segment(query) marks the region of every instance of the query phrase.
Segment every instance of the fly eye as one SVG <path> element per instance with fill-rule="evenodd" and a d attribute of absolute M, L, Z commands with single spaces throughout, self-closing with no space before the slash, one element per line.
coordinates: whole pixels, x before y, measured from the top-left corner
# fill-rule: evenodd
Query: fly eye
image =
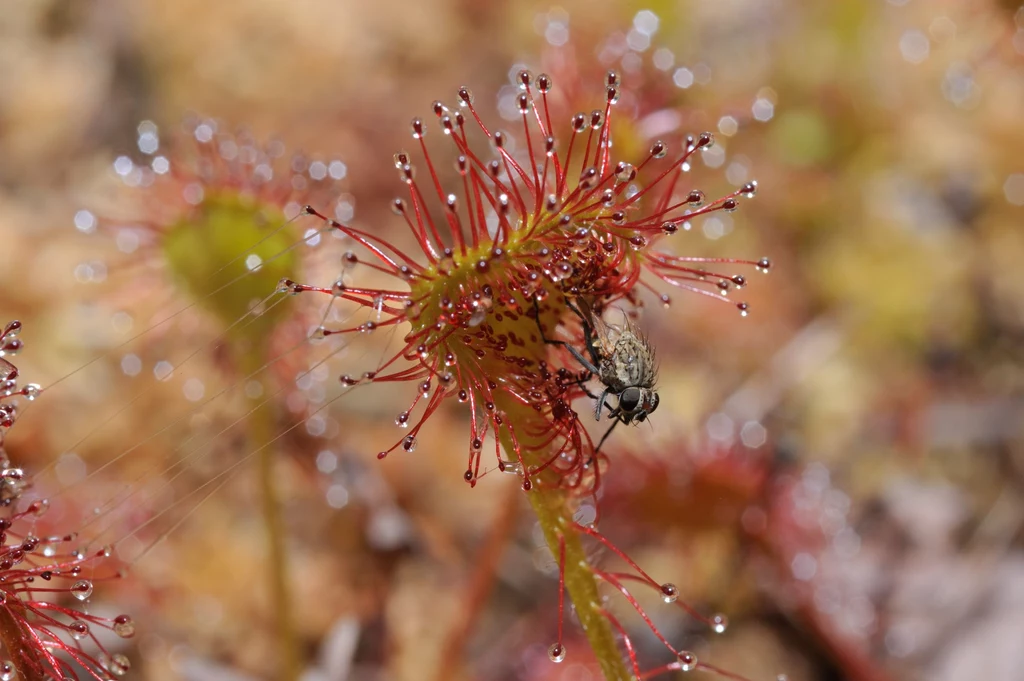
<path fill-rule="evenodd" d="M 647 414 L 653 413 L 657 408 L 660 402 L 659 393 L 653 392 L 648 402 L 646 410 Z"/>
<path fill-rule="evenodd" d="M 619 406 L 622 411 L 629 413 L 634 412 L 639 406 L 641 398 L 641 392 L 639 388 L 635 387 L 628 387 L 619 395 Z"/>

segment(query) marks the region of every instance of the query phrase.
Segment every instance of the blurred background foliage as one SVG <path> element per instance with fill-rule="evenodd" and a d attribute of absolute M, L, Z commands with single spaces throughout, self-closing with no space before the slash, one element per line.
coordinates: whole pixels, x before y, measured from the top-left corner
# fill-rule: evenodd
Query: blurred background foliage
<path fill-rule="evenodd" d="M 27 409 L 9 448 L 46 492 L 73 484 L 52 520 L 110 528 L 132 576 L 105 587 L 96 606 L 132 612 L 141 631 L 128 649 L 136 679 L 273 678 L 274 625 L 270 621 L 252 475 L 244 465 L 216 477 L 247 453 L 245 438 L 226 428 L 246 412 L 245 383 L 218 348 L 218 336 L 200 306 L 149 327 L 184 306 L 159 268 L 178 267 L 143 259 L 113 234 L 91 228 L 107 215 L 137 214 L 147 199 L 127 198 L 112 160 L 138 157 L 147 120 L 164 143 L 192 111 L 315 158 L 342 161 L 334 200 L 364 229 L 401 231 L 387 206 L 399 189 L 390 154 L 411 144 L 407 121 L 464 84 L 498 112 L 511 68 L 548 70 L 599 97 L 601 75 L 608 67 L 637 85 L 640 101 L 682 108 L 682 126 L 716 131 L 719 150 L 693 180 L 711 195 L 756 177 L 759 197 L 728 218 L 676 236 L 679 253 L 773 259 L 772 273 L 744 291 L 755 313 L 741 320 L 732 308 L 675 292 L 668 311 L 650 301 L 643 317 L 660 357 L 662 407 L 649 426 L 615 433 L 602 503 L 602 530 L 704 612 L 725 611 L 733 622 L 724 637 L 651 603 L 660 627 L 702 657 L 753 679 L 1019 679 L 1024 628 L 1024 11 L 1013 0 L 424 2 L 39 0 L 6 4 L 0 21 L 0 318 L 25 322 L 22 376 L 47 386 L 99 356 Z M 568 661 L 553 666 L 544 652 L 555 635 L 557 585 L 513 480 L 487 475 L 473 491 L 463 482 L 466 412 L 445 410 L 432 421 L 414 454 L 376 462 L 410 396 L 376 386 L 332 403 L 283 437 L 280 473 L 307 679 L 564 679 L 598 678 L 578 633 L 570 633 Z M 372 363 L 380 351 L 358 343 L 304 382 L 288 362 L 269 368 L 264 383 L 278 387 L 279 432 L 337 392 L 336 375 Z M 329 243 L 304 258 L 304 281 L 327 286 L 339 273 L 343 246 Z M 293 300 L 291 324 L 301 332 L 323 311 L 320 301 Z M 649 665 L 665 662 L 660 645 L 629 621 Z M 195 452 L 180 478 L 165 469 L 181 452 Z M 201 505 L 189 493 L 212 479 L 220 489 Z M 109 505 L 128 491 L 145 491 L 113 512 Z M 137 238 L 160 240 L 141 220 Z"/>

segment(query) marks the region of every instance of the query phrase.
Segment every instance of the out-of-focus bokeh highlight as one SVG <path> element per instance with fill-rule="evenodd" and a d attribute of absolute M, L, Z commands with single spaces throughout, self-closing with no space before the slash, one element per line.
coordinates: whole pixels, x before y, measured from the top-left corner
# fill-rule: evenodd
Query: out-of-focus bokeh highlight
<path fill-rule="evenodd" d="M 244 436 L 231 429 L 260 395 L 271 395 L 281 437 L 279 467 L 305 679 L 597 679 L 599 674 L 569 615 L 566 662 L 547 660 L 557 621 L 557 572 L 510 476 L 486 475 L 473 490 L 464 483 L 466 412 L 453 408 L 434 416 L 414 452 L 375 458 L 402 435 L 394 421 L 412 396 L 373 385 L 339 397 L 338 374 L 371 369 L 388 337 L 358 340 L 332 357 L 330 343 L 302 343 L 284 333 L 270 344 L 282 358 L 251 381 L 222 350 L 207 313 L 175 291 L 173 267 L 155 258 L 168 201 L 139 205 L 139 190 L 164 174 L 161 160 L 225 133 L 266 144 L 276 173 L 304 175 L 338 218 L 405 238 L 388 202 L 401 191 L 391 154 L 413 146 L 407 123 L 466 83 L 497 121 L 510 108 L 515 68 L 569 72 L 567 54 L 598 107 L 602 73 L 611 67 L 684 116 L 671 124 L 716 133 L 717 145 L 691 175 L 707 194 L 757 178 L 759 195 L 735 214 L 717 214 L 674 236 L 679 253 L 772 259 L 772 273 L 743 290 L 753 314 L 675 291 L 668 310 L 651 297 L 640 319 L 659 355 L 661 408 L 645 425 L 619 429 L 607 445 L 612 462 L 600 502 L 602 531 L 698 609 L 728 614 L 729 631 L 717 636 L 653 596 L 645 604 L 666 636 L 708 661 L 756 680 L 1019 679 L 1024 618 L 1024 174 L 1024 10 L 1018 1 L 835 0 L 507 3 L 437 0 L 431 2 L 43 0 L 5 4 L 0 27 L 0 320 L 21 319 L 28 349 L 18 357 L 23 379 L 54 386 L 28 407 L 7 448 L 62 505 L 61 515 L 88 537 L 109 537 L 130 569 L 126 579 L 98 587 L 94 608 L 131 613 L 140 633 L 122 645 L 136 679 L 273 679 L 275 649 L 254 480 Z M 344 271 L 344 245 L 301 216 L 290 225 L 306 283 L 374 276 L 368 269 Z M 647 668 L 668 662 L 662 646 L 613 598 Z M 298 339 L 327 307 L 284 297 Z M 189 201 L 185 181 L 171 198 Z"/>

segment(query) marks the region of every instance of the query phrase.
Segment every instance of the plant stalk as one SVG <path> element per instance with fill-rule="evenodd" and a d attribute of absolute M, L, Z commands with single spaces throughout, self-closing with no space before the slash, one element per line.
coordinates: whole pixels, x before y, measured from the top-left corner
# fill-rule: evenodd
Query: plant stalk
<path fill-rule="evenodd" d="M 632 678 L 617 644 L 611 624 L 601 613 L 601 600 L 596 579 L 592 571 L 578 532 L 573 531 L 574 521 L 567 491 L 539 484 L 534 480 L 534 486 L 526 495 L 538 519 L 548 546 L 554 556 L 560 556 L 560 543 L 564 538 L 565 552 L 565 586 L 583 630 L 603 672 L 606 681 L 628 681 Z M 508 397 L 498 394 L 496 399 L 514 424 L 524 424 L 539 417 L 535 411 Z M 527 467 L 540 466 L 550 455 L 546 448 L 531 448 L 529 439 L 520 438 L 519 443 Z M 502 431 L 500 438 L 502 446 L 511 459 L 515 459 L 513 445 L 506 431 Z"/>
<path fill-rule="evenodd" d="M 269 402 L 258 396 L 249 400 L 251 411 L 248 418 L 248 430 L 251 448 L 258 449 L 258 483 L 262 506 L 262 518 L 267 540 L 267 568 L 269 573 L 272 613 L 278 645 L 278 679 L 285 681 L 297 681 L 301 671 L 297 638 L 294 626 L 285 533 L 275 467 L 277 450 L 272 444 L 275 437 L 275 416 Z M 257 347 L 247 353 L 244 375 L 251 376 L 263 365 L 262 356 Z"/>

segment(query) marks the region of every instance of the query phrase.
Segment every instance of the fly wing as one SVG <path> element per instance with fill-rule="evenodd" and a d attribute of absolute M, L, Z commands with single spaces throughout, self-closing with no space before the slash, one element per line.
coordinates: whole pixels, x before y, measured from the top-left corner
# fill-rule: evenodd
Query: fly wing
<path fill-rule="evenodd" d="M 582 296 L 574 300 L 586 323 L 590 324 L 598 352 L 604 357 L 610 357 L 614 351 L 614 339 L 611 328 L 597 311 L 592 298 Z"/>
<path fill-rule="evenodd" d="M 613 347 L 608 334 L 608 327 L 594 308 L 594 299 L 587 296 L 582 296 L 571 301 L 576 305 L 583 319 L 583 323 L 590 327 L 598 354 L 604 357 L 610 356 Z"/>

